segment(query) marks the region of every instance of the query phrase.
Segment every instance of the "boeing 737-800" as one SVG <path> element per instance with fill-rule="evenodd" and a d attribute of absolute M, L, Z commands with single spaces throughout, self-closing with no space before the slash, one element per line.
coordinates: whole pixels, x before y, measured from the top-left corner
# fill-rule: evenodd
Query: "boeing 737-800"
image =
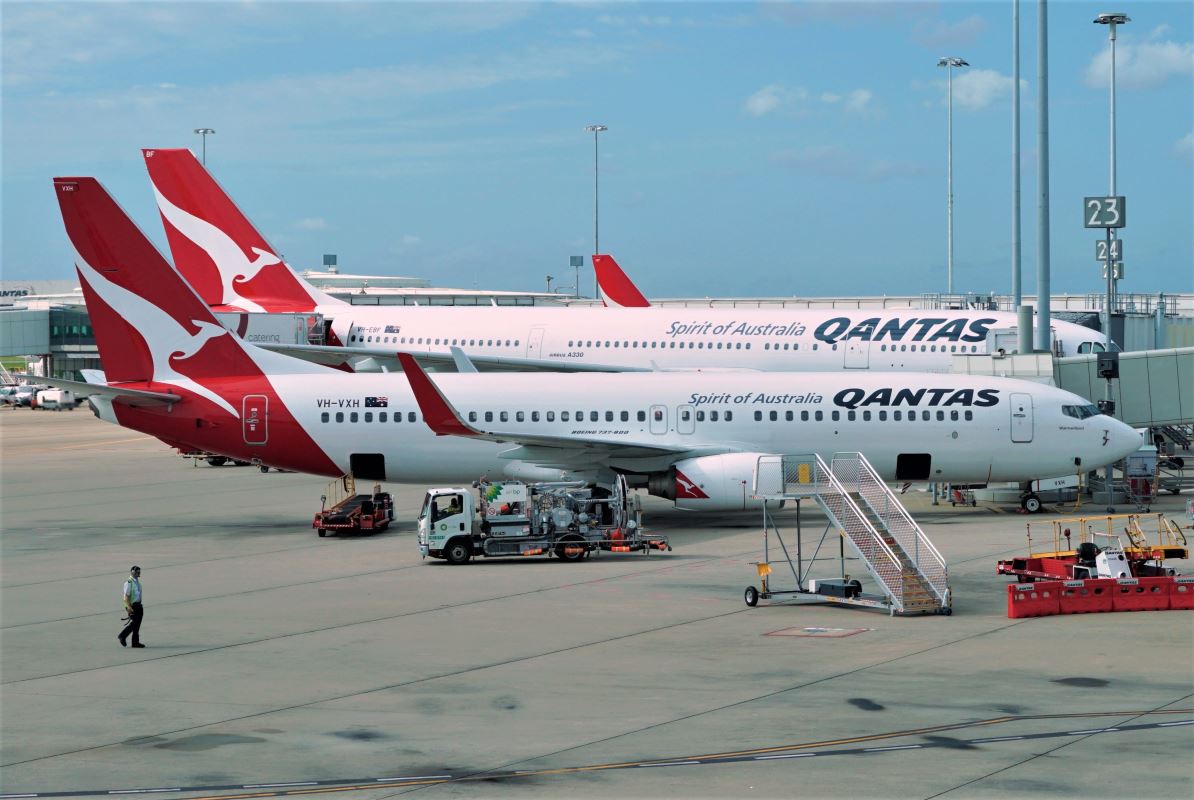
<path fill-rule="evenodd" d="M 359 478 L 396 481 L 455 482 L 487 475 L 541 479 L 578 475 L 599 483 L 619 471 L 686 508 L 742 508 L 742 486 L 761 454 L 862 450 L 885 477 L 963 482 L 1022 480 L 1070 473 L 1116 461 L 1139 446 L 1140 435 L 1068 392 L 1027 382 L 955 375 L 824 373 L 443 374 L 431 389 L 427 376 L 407 359 L 408 374 L 349 374 L 260 349 L 233 336 L 93 178 L 57 178 L 54 182 L 105 370 L 106 385 L 51 381 L 87 393 L 102 418 L 181 446 L 281 468 L 331 476 L 351 472 Z"/>
<path fill-rule="evenodd" d="M 333 347 L 292 345 L 270 347 L 325 364 L 352 363 L 357 370 L 395 364 L 397 352 L 414 353 L 422 363 L 452 364 L 450 349 L 457 346 L 481 369 L 546 369 L 576 371 L 645 371 L 708 368 L 784 371 L 856 370 L 949 372 L 954 355 L 994 352 L 994 333 L 1016 328 L 1016 315 L 1004 312 L 887 310 L 843 312 L 818 310 L 710 308 L 558 308 L 358 306 L 331 298 L 308 285 L 290 269 L 188 149 L 146 149 L 144 155 L 176 267 L 212 308 L 278 312 L 317 312 L 329 320 L 326 339 Z M 1089 328 L 1054 319 L 1054 345 L 1060 354 L 1073 354 L 1102 338 Z"/>

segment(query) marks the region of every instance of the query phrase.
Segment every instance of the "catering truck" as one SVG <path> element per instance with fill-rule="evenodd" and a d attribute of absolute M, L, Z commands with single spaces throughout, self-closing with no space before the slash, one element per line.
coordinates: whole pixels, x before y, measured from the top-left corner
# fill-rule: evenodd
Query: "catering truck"
<path fill-rule="evenodd" d="M 581 482 L 524 483 L 520 481 L 476 482 L 472 488 L 435 488 L 427 492 L 416 524 L 421 554 L 463 565 L 475 556 L 497 557 L 554 556 L 564 561 L 578 561 L 598 551 L 621 553 L 672 550 L 665 537 L 645 534 L 642 527 L 639 498 L 628 490 L 620 475 L 612 489 L 592 488 Z"/>

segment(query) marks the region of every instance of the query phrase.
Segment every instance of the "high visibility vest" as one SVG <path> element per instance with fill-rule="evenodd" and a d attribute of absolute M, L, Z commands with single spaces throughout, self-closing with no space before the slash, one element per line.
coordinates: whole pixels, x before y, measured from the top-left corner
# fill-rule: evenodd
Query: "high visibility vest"
<path fill-rule="evenodd" d="M 124 585 L 124 596 L 131 603 L 137 603 L 141 602 L 142 596 L 141 586 L 138 579 L 129 578 Z"/>

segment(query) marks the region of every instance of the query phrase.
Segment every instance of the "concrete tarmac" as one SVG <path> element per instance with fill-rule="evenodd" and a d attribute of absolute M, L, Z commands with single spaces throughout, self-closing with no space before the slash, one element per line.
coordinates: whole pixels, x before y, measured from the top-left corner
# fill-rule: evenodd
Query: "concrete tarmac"
<path fill-rule="evenodd" d="M 915 618 L 816 604 L 743 605 L 762 554 L 758 513 L 697 516 L 647 498 L 647 526 L 671 536 L 674 553 L 596 557 L 574 565 L 550 559 L 476 562 L 460 567 L 420 559 L 413 530 L 424 487 L 396 486 L 398 525 L 379 536 L 318 539 L 309 526 L 326 482 L 319 478 L 234 467 L 193 466 L 153 439 L 102 423 L 86 411 L 0 410 L 0 792 L 92 794 L 154 789 L 163 797 L 235 796 L 338 791 L 361 797 L 761 797 L 987 798 L 1003 796 L 1189 798 L 1194 787 L 1194 613 L 1177 611 L 1007 619 L 1005 579 L 994 574 L 995 560 L 1025 552 L 1025 515 L 930 506 L 912 496 L 911 509 L 950 564 L 955 615 Z M 142 651 L 119 647 L 120 587 L 133 563 L 142 566 L 146 608 Z M 806 506 L 804 546 L 815 548 L 825 522 Z M 1152 506 L 1186 524 L 1181 497 L 1164 497 Z M 828 539 L 818 565 L 829 578 L 837 565 L 837 541 Z M 820 626 L 845 636 L 767 635 Z M 792 532 L 793 514 L 780 514 L 785 536 Z M 791 584 L 780 563 L 773 586 Z"/>

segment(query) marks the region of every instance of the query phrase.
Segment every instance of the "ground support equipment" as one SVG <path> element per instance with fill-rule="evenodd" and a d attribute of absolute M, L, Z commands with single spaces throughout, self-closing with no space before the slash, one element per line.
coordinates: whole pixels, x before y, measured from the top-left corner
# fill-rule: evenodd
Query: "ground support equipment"
<path fill-rule="evenodd" d="M 746 605 L 755 606 L 761 600 L 785 597 L 883 609 L 894 615 L 952 614 L 952 601 L 946 563 L 905 508 L 861 453 L 837 453 L 828 465 L 816 454 L 760 457 L 755 473 L 753 498 L 763 501 L 764 560 L 756 565 L 761 587 L 750 586 L 745 589 Z M 814 500 L 829 519 L 806 570 L 801 533 L 801 502 L 807 499 Z M 839 575 L 826 581 L 809 577 L 831 528 L 839 534 Z M 796 502 L 795 558 L 788 547 L 771 513 L 783 500 Z M 777 589 L 772 585 L 771 538 L 776 540 L 796 584 L 794 589 Z M 862 593 L 862 582 L 845 573 L 845 550 L 847 546 L 865 567 L 880 593 Z"/>
<path fill-rule="evenodd" d="M 330 532 L 334 534 L 364 532 L 372 533 L 386 529 L 395 516 L 391 494 L 381 491 L 381 485 L 375 483 L 372 494 L 356 494 L 354 476 L 347 474 L 329 484 L 328 491 L 321 499 L 321 511 L 315 515 L 312 524 L 319 537 L 324 537 Z M 333 501 L 331 507 L 327 505 L 329 498 Z"/>

